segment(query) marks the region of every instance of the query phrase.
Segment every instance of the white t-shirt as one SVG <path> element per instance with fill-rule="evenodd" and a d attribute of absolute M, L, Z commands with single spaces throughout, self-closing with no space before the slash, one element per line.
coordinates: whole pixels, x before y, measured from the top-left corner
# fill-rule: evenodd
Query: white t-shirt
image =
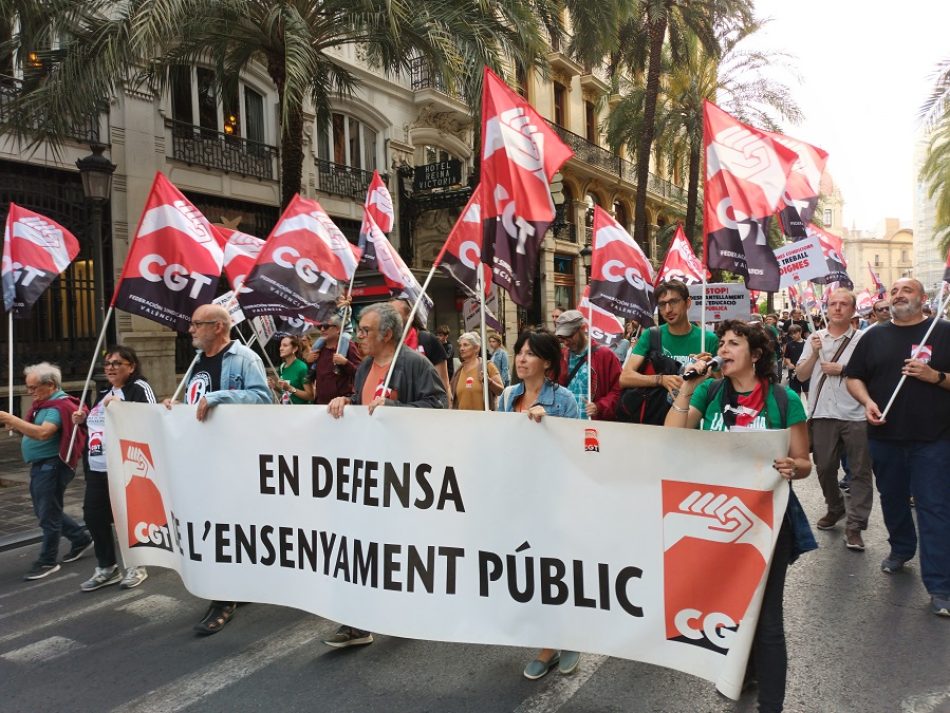
<path fill-rule="evenodd" d="M 105 407 L 104 402 L 110 395 L 124 401 L 122 389 L 118 387 L 113 386 L 110 392 L 94 406 L 88 415 L 86 421 L 88 432 L 88 458 L 90 470 L 103 472 L 107 470 L 106 456 L 104 450 Z"/>

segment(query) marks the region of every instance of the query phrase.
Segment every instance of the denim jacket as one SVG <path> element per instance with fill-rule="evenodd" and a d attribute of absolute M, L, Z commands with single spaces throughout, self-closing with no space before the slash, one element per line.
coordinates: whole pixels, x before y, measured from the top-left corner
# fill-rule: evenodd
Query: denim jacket
<path fill-rule="evenodd" d="M 577 403 L 571 392 L 566 388 L 556 384 L 549 380 L 545 380 L 538 398 L 534 405 L 539 405 L 543 407 L 547 415 L 569 418 L 579 418 L 579 413 Z M 506 388 L 499 397 L 497 411 L 515 411 L 515 401 L 524 394 L 524 386 L 523 382 Z"/>
<path fill-rule="evenodd" d="M 263 363 L 260 357 L 250 349 L 234 340 L 226 350 L 222 358 L 220 379 L 221 389 L 204 394 L 209 406 L 224 404 L 266 404 L 273 403 L 273 398 L 267 384 Z"/>

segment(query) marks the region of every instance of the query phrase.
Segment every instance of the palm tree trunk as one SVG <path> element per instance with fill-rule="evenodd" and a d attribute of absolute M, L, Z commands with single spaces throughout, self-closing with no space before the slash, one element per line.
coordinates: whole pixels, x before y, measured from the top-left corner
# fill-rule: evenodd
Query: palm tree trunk
<path fill-rule="evenodd" d="M 686 223 L 685 230 L 687 239 L 692 243 L 695 237 L 697 217 L 698 191 L 699 178 L 702 159 L 702 136 L 692 138 L 689 154 L 688 184 L 687 193 Z"/>
<path fill-rule="evenodd" d="M 285 209 L 295 195 L 300 192 L 301 187 L 304 153 L 302 145 L 303 133 L 303 111 L 298 105 L 287 109 L 286 122 L 281 137 L 281 207 Z"/>
<path fill-rule="evenodd" d="M 655 119 L 661 69 L 661 55 L 666 29 L 666 15 L 649 20 L 650 56 L 644 97 L 643 130 L 638 143 L 637 152 L 637 178 L 634 231 L 634 240 L 646 249 L 648 256 L 652 258 L 647 232 L 646 200 L 649 175 L 649 164 L 650 154 L 655 134 Z"/>

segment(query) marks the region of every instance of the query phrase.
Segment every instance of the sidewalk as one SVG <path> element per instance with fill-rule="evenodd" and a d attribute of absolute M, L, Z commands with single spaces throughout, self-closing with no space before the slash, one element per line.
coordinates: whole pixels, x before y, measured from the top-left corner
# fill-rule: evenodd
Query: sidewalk
<path fill-rule="evenodd" d="M 4 430 L 0 435 L 0 551 L 39 542 L 41 534 L 33 509 L 29 489 L 29 466 L 22 461 L 20 449 L 20 438 L 10 436 Z M 85 486 L 81 466 L 79 472 L 67 488 L 64 499 L 65 511 L 79 521 L 82 522 L 82 504 Z"/>

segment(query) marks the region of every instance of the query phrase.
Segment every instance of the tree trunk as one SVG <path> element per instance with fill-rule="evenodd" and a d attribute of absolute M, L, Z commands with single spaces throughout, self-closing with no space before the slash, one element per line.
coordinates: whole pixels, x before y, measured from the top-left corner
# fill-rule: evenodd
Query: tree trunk
<path fill-rule="evenodd" d="M 295 195 L 300 192 L 301 187 L 304 153 L 302 144 L 303 136 L 303 113 L 300 106 L 288 108 L 281 137 L 281 154 L 280 158 L 281 172 L 281 207 L 285 209 Z"/>
<path fill-rule="evenodd" d="M 649 176 L 650 154 L 655 134 L 655 117 L 658 98 L 661 66 L 661 55 L 666 29 L 666 18 L 664 14 L 661 18 L 648 18 L 649 25 L 650 55 L 644 99 L 643 128 L 637 148 L 637 177 L 634 230 L 634 240 L 646 250 L 649 257 L 653 258 L 647 233 L 646 201 Z"/>
<path fill-rule="evenodd" d="M 686 223 L 685 228 L 686 236 L 692 245 L 696 231 L 699 177 L 702 160 L 702 137 L 692 139 L 690 147 L 687 195 Z"/>

